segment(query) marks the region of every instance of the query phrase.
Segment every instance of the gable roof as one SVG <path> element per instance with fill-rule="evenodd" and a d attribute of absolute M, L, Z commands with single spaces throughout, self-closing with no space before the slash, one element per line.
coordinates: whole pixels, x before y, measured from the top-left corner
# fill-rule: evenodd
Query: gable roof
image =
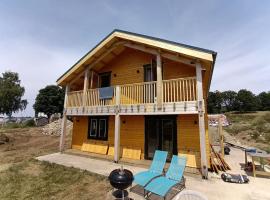
<path fill-rule="evenodd" d="M 65 81 L 66 78 L 70 75 L 77 69 L 83 65 L 87 60 L 94 56 L 97 51 L 108 44 L 111 41 L 116 38 L 127 40 L 134 42 L 137 42 L 157 48 L 175 52 L 183 55 L 193 57 L 211 62 L 212 62 L 211 76 L 213 75 L 212 74 L 217 54 L 216 52 L 208 49 L 201 48 L 180 43 L 175 42 L 168 40 L 141 34 L 115 29 L 88 52 L 71 67 L 61 76 L 57 80 L 57 84 L 62 85 L 61 83 Z M 211 78 L 210 76 L 210 82 Z"/>

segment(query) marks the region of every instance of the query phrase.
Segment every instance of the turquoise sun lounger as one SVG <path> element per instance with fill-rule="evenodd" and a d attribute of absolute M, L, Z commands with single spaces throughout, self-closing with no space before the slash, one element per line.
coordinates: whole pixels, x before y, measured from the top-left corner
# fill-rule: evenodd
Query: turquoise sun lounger
<path fill-rule="evenodd" d="M 145 187 L 152 179 L 162 175 L 163 173 L 163 169 L 165 165 L 167 157 L 168 152 L 156 150 L 154 156 L 152 163 L 148 171 L 144 171 L 139 173 L 134 176 L 134 182 L 139 185 L 143 187 Z"/>
<path fill-rule="evenodd" d="M 181 183 L 183 176 L 184 171 L 186 164 L 186 157 L 181 156 L 177 156 L 173 155 L 170 166 L 165 176 L 163 176 L 153 179 L 150 183 L 146 185 L 145 189 L 148 193 L 149 194 L 150 192 L 158 195 L 164 198 L 165 199 L 167 195 L 171 188 Z M 185 184 L 182 185 L 185 186 Z"/>

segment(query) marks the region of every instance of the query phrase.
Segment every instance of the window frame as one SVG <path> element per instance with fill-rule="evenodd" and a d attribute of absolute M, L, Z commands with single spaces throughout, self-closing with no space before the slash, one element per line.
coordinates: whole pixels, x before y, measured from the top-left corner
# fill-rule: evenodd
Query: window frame
<path fill-rule="evenodd" d="M 110 87 L 111 85 L 111 71 L 108 72 L 99 73 L 98 76 L 98 80 L 99 78 L 98 83 L 98 87 L 101 88 L 103 87 L 101 87 L 102 79 L 101 81 L 102 77 L 106 77 L 107 75 L 109 83 L 109 84 L 110 85 L 105 87 Z"/>
<path fill-rule="evenodd" d="M 90 128 L 89 137 L 96 137 L 98 133 L 98 126 L 97 128 L 98 124 L 98 120 L 93 118 L 91 118 L 90 121 Z M 95 122 L 96 124 L 96 131 L 95 135 L 93 135 L 91 134 L 93 129 L 92 124 L 92 122 Z"/>
<path fill-rule="evenodd" d="M 108 141 L 108 126 L 109 122 L 108 124 L 109 117 L 107 116 L 90 116 L 92 117 L 88 117 L 88 125 L 87 138 L 90 139 L 106 141 Z M 95 136 L 91 135 L 92 126 L 91 128 L 92 121 L 96 121 L 96 123 L 97 129 L 96 134 Z M 100 131 L 101 130 L 100 126 L 101 122 L 99 121 L 105 121 L 105 132 L 104 134 L 106 135 L 101 136 Z"/>

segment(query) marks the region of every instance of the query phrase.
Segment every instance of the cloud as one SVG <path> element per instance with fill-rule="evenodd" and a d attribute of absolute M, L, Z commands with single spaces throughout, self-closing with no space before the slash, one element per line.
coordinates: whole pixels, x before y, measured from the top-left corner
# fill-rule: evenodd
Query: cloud
<path fill-rule="evenodd" d="M 25 97 L 29 102 L 27 109 L 21 115 L 33 115 L 32 105 L 39 89 L 49 84 L 54 84 L 57 78 L 62 74 L 89 50 L 114 29 L 117 28 L 171 40 L 217 51 L 218 55 L 211 86 L 211 90 L 237 90 L 243 88 L 249 89 L 256 93 L 269 89 L 270 59 L 269 55 L 270 49 L 269 39 L 270 31 L 270 1 L 255 2 L 246 0 L 242 1 L 238 0 L 231 2 L 210 0 L 206 2 L 194 0 L 186 1 L 143 1 L 82 1 L 62 0 L 56 1 L 52 0 L 40 1 L 29 0 L 25 1 L 15 1 L 1 0 L 0 5 L 0 73 L 9 70 L 19 72 L 22 83 L 26 89 Z"/>

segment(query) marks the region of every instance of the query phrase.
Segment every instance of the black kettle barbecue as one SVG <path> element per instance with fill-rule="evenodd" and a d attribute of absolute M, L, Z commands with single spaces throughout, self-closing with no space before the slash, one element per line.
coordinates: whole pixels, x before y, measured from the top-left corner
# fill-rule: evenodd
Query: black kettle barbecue
<path fill-rule="evenodd" d="M 121 168 L 122 169 L 116 169 L 111 172 L 108 178 L 110 182 L 111 185 L 117 190 L 113 192 L 113 196 L 117 199 L 121 199 L 124 200 L 129 199 L 128 196 L 128 192 L 125 190 L 130 186 L 131 186 L 134 179 L 132 172 L 126 169 L 123 169 L 122 165 Z"/>

